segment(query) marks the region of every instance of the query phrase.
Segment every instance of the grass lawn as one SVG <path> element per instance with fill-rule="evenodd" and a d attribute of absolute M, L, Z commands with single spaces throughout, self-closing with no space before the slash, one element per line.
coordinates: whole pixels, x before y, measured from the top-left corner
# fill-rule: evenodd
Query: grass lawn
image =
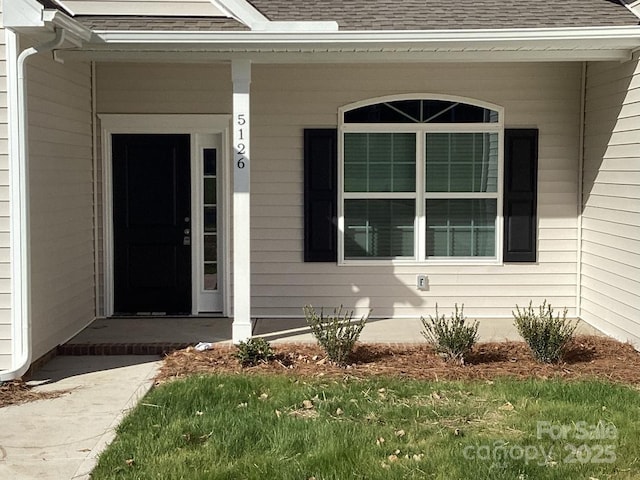
<path fill-rule="evenodd" d="M 92 479 L 281 479 L 448 479 L 640 479 L 640 392 L 632 387 L 596 381 L 516 380 L 437 382 L 383 378 L 333 380 L 293 378 L 286 376 L 230 374 L 192 377 L 162 385 L 150 392 L 119 428 L 117 438 L 101 456 Z"/>

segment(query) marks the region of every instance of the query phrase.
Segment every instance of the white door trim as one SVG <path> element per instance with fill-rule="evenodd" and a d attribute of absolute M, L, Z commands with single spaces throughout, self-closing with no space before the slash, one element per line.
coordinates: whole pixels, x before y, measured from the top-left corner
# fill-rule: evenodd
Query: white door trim
<path fill-rule="evenodd" d="M 111 135 L 122 133 L 153 134 L 189 134 L 193 137 L 197 134 L 221 134 L 223 159 L 231 158 L 228 151 L 231 120 L 232 116 L 227 114 L 97 114 L 101 124 L 101 137 L 103 201 L 103 275 L 104 315 L 111 316 L 114 312 L 114 270 L 113 217 L 112 148 Z M 224 225 L 229 226 L 229 192 L 227 174 L 223 176 L 222 182 L 223 188 L 222 216 Z M 229 228 L 224 228 L 222 240 L 223 272 L 230 272 Z M 229 274 L 225 274 L 223 280 L 223 315 L 227 315 L 230 302 Z M 193 276 L 198 269 L 192 261 L 192 291 L 193 293 L 199 284 Z M 196 171 L 194 164 L 198 157 L 198 152 L 191 148 L 191 172 Z M 192 188 L 192 216 L 198 207 L 194 202 L 194 197 Z M 197 302 L 192 302 L 192 313 L 197 315 Z"/>

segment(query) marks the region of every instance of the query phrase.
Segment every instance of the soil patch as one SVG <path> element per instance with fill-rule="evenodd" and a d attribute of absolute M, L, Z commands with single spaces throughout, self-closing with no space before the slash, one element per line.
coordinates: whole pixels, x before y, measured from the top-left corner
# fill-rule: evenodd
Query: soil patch
<path fill-rule="evenodd" d="M 616 382 L 640 385 L 640 353 L 629 344 L 621 343 L 610 338 L 595 336 L 579 336 L 574 339 L 562 363 L 550 365 L 538 363 L 532 356 L 524 342 L 491 342 L 476 345 L 463 366 L 448 363 L 434 352 L 427 344 L 405 345 L 357 344 L 347 367 L 336 366 L 327 361 L 319 346 L 307 344 L 281 344 L 272 346 L 277 354 L 275 361 L 243 369 L 234 357 L 235 348 L 228 346 L 217 346 L 211 350 L 199 352 L 192 347 L 174 352 L 166 357 L 156 380 L 161 382 L 194 374 L 219 373 L 241 373 L 280 374 L 319 377 L 325 376 L 339 377 L 391 376 L 430 380 L 464 380 L 481 379 L 488 380 L 503 376 L 519 378 L 554 378 L 577 379 L 594 378 Z"/>

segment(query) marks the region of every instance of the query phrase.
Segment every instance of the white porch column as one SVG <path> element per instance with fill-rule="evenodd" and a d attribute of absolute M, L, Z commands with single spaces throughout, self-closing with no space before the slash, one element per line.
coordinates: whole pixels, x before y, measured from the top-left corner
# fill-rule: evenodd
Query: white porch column
<path fill-rule="evenodd" d="M 244 341 L 251 337 L 252 327 L 251 323 L 250 262 L 250 96 L 251 64 L 249 60 L 232 60 L 233 95 L 233 214 L 233 275 L 234 315 L 232 327 L 232 337 L 233 343 Z"/>

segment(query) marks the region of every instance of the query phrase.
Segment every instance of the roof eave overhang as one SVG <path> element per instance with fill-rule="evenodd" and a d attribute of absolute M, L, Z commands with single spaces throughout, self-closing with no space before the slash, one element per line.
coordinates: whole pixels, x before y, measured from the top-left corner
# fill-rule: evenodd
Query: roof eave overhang
<path fill-rule="evenodd" d="M 59 28 L 65 31 L 65 38 L 72 44 L 79 47 L 84 43 L 90 41 L 93 35 L 92 31 L 61 11 L 44 9 L 43 5 L 33 0 L 16 0 L 3 3 L 3 26 L 23 35 L 27 36 L 38 42 L 49 40 L 52 32 Z"/>
<path fill-rule="evenodd" d="M 444 30 L 382 30 L 300 31 L 284 30 L 216 32 L 208 31 L 95 31 L 96 36 L 103 42 L 108 44 L 127 43 L 151 44 L 156 43 L 190 43 L 197 42 L 218 43 L 231 40 L 235 42 L 264 44 L 271 43 L 317 43 L 321 44 L 332 43 L 362 43 L 369 44 L 399 42 L 433 42 L 526 41 L 535 40 L 540 41 L 634 39 L 640 42 L 640 26 L 552 28 L 492 29 Z"/>
<path fill-rule="evenodd" d="M 80 50 L 64 52 L 69 57 L 101 60 L 136 60 L 138 55 L 149 61 L 175 60 L 176 56 L 184 54 L 183 61 L 200 61 L 199 57 L 210 59 L 249 58 L 257 62 L 288 61 L 294 62 L 355 61 L 387 61 L 391 60 L 406 61 L 445 60 L 458 61 L 615 60 L 629 59 L 633 51 L 640 47 L 640 26 L 622 26 L 620 27 L 451 30 L 423 31 L 336 31 L 332 32 L 304 31 L 250 31 L 218 32 L 186 31 L 95 31 L 92 41 Z"/>

